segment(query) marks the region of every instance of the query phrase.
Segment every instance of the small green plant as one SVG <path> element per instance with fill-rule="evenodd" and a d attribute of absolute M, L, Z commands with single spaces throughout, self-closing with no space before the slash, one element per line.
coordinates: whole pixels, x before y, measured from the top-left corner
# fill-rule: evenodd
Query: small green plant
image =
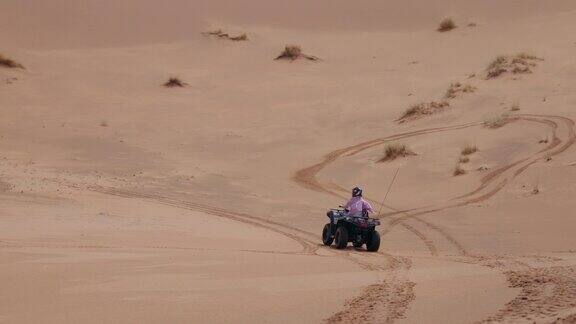
<path fill-rule="evenodd" d="M 384 156 L 377 162 L 385 162 L 397 159 L 397 158 L 416 155 L 417 154 L 412 151 L 404 144 L 393 143 L 386 146 L 385 149 Z"/>
<path fill-rule="evenodd" d="M 437 31 L 442 32 L 446 32 L 454 29 L 457 27 L 455 23 L 452 18 L 446 18 L 441 21 Z"/>

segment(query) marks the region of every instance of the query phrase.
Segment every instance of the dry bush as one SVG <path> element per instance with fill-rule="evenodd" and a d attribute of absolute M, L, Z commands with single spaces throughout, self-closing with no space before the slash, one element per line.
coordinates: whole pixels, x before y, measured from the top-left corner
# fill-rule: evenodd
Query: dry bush
<path fill-rule="evenodd" d="M 468 163 L 470 160 L 470 158 L 466 156 L 461 156 L 459 159 L 459 163 Z"/>
<path fill-rule="evenodd" d="M 520 110 L 520 106 L 518 102 L 514 102 L 511 107 L 510 110 L 513 111 L 518 111 Z"/>
<path fill-rule="evenodd" d="M 467 145 L 461 150 L 461 154 L 464 155 L 470 155 L 478 151 L 478 147 L 475 145 Z"/>
<path fill-rule="evenodd" d="M 409 121 L 418 119 L 424 116 L 431 115 L 442 110 L 446 109 L 450 104 L 446 101 L 441 101 L 439 102 L 420 103 L 413 105 L 407 109 L 397 121 L 400 123 L 403 123 Z"/>
<path fill-rule="evenodd" d="M 457 26 L 453 20 L 452 18 L 446 18 L 441 21 L 437 31 L 442 32 L 446 32 L 455 29 Z"/>
<path fill-rule="evenodd" d="M 491 79 L 496 78 L 500 76 L 505 73 L 521 74 L 532 73 L 532 68 L 536 66 L 535 61 L 542 61 L 543 59 L 533 55 L 525 53 L 520 53 L 512 56 L 501 55 L 495 58 L 489 65 L 486 71 L 486 79 Z"/>
<path fill-rule="evenodd" d="M 304 58 L 312 61 L 316 61 L 320 59 L 319 58 L 314 56 L 308 55 L 303 53 L 300 46 L 294 45 L 287 45 L 281 54 L 274 59 L 277 60 L 285 59 L 293 61 L 297 59 Z"/>
<path fill-rule="evenodd" d="M 176 77 L 170 77 L 168 81 L 164 83 L 164 86 L 167 87 L 184 87 L 188 84 Z"/>
<path fill-rule="evenodd" d="M 412 156 L 417 154 L 411 150 L 404 144 L 393 143 L 386 146 L 384 156 L 377 162 L 382 162 L 391 161 L 401 157 Z"/>
<path fill-rule="evenodd" d="M 454 99 L 465 93 L 470 93 L 475 92 L 476 88 L 469 84 L 462 84 L 458 82 L 454 83 L 453 82 L 447 90 L 444 96 L 444 99 Z"/>
<path fill-rule="evenodd" d="M 539 182 L 535 182 L 532 187 L 532 189 L 531 194 L 535 195 L 540 193 L 541 192 L 539 184 Z"/>
<path fill-rule="evenodd" d="M 296 45 L 286 45 L 284 51 L 275 59 L 287 59 L 294 60 L 302 56 L 302 51 L 300 47 Z"/>
<path fill-rule="evenodd" d="M 500 115 L 485 119 L 483 122 L 484 127 L 495 129 L 495 128 L 499 128 L 503 126 L 511 120 L 510 116 L 507 114 L 502 114 Z"/>
<path fill-rule="evenodd" d="M 24 69 L 24 66 L 10 58 L 3 56 L 5 55 L 0 54 L 0 66 L 10 68 L 17 68 Z"/>
<path fill-rule="evenodd" d="M 466 172 L 461 166 L 458 162 L 455 167 L 453 173 L 454 176 L 459 176 L 465 174 Z"/>
<path fill-rule="evenodd" d="M 220 29 L 217 30 L 205 32 L 202 34 L 207 35 L 221 37 L 227 37 L 228 35 L 229 34 L 225 33 Z"/>
<path fill-rule="evenodd" d="M 235 41 L 245 41 L 249 40 L 247 34 L 243 33 L 237 36 L 231 36 L 230 34 L 226 33 L 220 29 L 216 30 L 202 33 L 203 35 L 210 36 L 215 36 L 219 38 Z"/>
<path fill-rule="evenodd" d="M 247 35 L 248 34 L 244 33 L 237 36 L 231 37 L 229 39 L 233 41 L 245 41 L 249 40 Z"/>

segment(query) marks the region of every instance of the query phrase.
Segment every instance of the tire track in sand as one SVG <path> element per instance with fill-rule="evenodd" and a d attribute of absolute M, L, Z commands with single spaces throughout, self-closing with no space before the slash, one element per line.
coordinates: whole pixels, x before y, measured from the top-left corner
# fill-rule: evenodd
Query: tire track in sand
<path fill-rule="evenodd" d="M 523 120 L 543 124 L 550 127 L 553 132 L 553 139 L 549 145 L 534 156 L 520 160 L 494 170 L 482 178 L 479 186 L 471 191 L 460 196 L 451 199 L 446 203 L 437 206 L 412 209 L 404 211 L 385 205 L 389 209 L 393 210 L 395 214 L 403 214 L 390 222 L 390 226 L 382 233 L 387 234 L 395 225 L 402 225 L 424 242 L 432 254 L 435 249 L 432 240 L 422 233 L 414 229 L 406 228 L 403 221 L 412 219 L 422 224 L 441 235 L 462 255 L 466 255 L 468 251 L 452 235 L 433 223 L 417 217 L 435 212 L 479 202 L 488 199 L 500 191 L 506 184 L 533 164 L 544 158 L 544 155 L 553 156 L 562 153 L 573 144 L 575 139 L 574 130 L 574 121 L 568 118 L 557 116 L 523 114 L 517 116 L 514 120 Z M 317 178 L 318 173 L 323 169 L 340 158 L 355 155 L 367 149 L 401 139 L 429 134 L 463 129 L 483 125 L 479 122 L 452 126 L 432 128 L 397 134 L 357 144 L 333 151 L 324 156 L 321 162 L 295 172 L 292 179 L 301 186 L 318 192 L 322 192 L 339 197 L 343 196 L 334 188 L 334 184 L 327 185 Z M 563 142 L 556 133 L 561 121 L 567 129 L 568 136 Z M 507 176 L 511 172 L 513 176 Z"/>
<path fill-rule="evenodd" d="M 395 212 L 391 215 L 399 214 L 403 215 L 393 219 L 384 234 L 388 233 L 394 225 L 402 225 L 409 230 L 425 243 L 432 255 L 436 255 L 433 244 L 429 238 L 420 231 L 413 230 L 406 226 L 404 221 L 411 219 L 420 223 L 430 230 L 438 233 L 454 246 L 461 255 L 471 260 L 462 261 L 497 268 L 480 262 L 476 256 L 470 256 L 464 247 L 447 231 L 429 221 L 423 220 L 418 216 L 487 200 L 504 188 L 507 184 L 530 166 L 544 158 L 544 154 L 552 156 L 562 153 L 570 147 L 576 139 L 573 120 L 561 116 L 531 115 L 522 114 L 516 117 L 514 121 L 521 120 L 543 124 L 553 129 L 553 139 L 548 146 L 532 156 L 502 167 L 491 172 L 482 179 L 478 187 L 463 195 L 451 199 L 446 203 L 431 207 L 425 207 L 403 211 L 387 206 Z M 401 280 L 393 273 L 391 279 L 401 281 L 396 286 L 390 287 L 387 280 L 377 284 L 367 287 L 359 297 L 353 299 L 347 303 L 344 310 L 335 314 L 327 320 L 331 322 L 390 322 L 403 317 L 410 301 L 414 299 L 413 292 L 414 285 L 405 279 Z M 367 149 L 393 141 L 404 138 L 467 128 L 481 125 L 481 123 L 470 123 L 461 125 L 433 128 L 398 134 L 365 142 L 336 150 L 325 155 L 321 162 L 295 172 L 292 179 L 304 188 L 340 197 L 341 187 L 337 185 L 324 183 L 317 178 L 318 173 L 323 169 L 340 158 L 357 154 Z M 495 316 L 514 315 L 527 308 L 512 307 L 508 307 Z M 533 271 L 527 264 L 508 257 L 508 261 L 517 266 L 524 267 L 529 274 Z M 566 129 L 566 137 L 561 140 L 557 133 L 560 122 Z M 391 306 L 396 304 L 405 305 L 396 312 L 397 308 L 392 307 L 392 311 L 381 310 L 381 305 Z M 389 300 L 397 291 L 409 291 L 396 300 Z M 500 268 L 507 276 L 509 283 L 513 280 L 509 273 Z M 540 309 L 528 306 L 528 310 Z M 483 257 L 479 259 L 490 259 L 490 257 Z M 514 300 L 508 304 L 515 305 Z M 364 302 L 369 299 L 373 302 Z"/>
<path fill-rule="evenodd" d="M 327 248 L 317 242 L 318 235 L 298 228 L 252 215 L 225 210 L 221 208 L 177 199 L 151 193 L 136 192 L 129 190 L 99 186 L 92 186 L 88 189 L 99 193 L 126 198 L 141 199 L 168 206 L 201 212 L 211 215 L 228 219 L 275 232 L 285 236 L 297 242 L 302 246 L 302 251 L 297 254 L 314 255 L 320 257 L 325 256 L 317 253 L 320 248 L 327 250 L 336 256 L 341 257 L 357 265 L 364 270 L 385 273 L 393 273 L 395 278 L 389 277 L 376 284 L 367 287 L 364 291 L 374 294 L 385 289 L 393 289 L 397 294 L 387 299 L 374 299 L 373 304 L 364 302 L 359 300 L 351 304 L 355 309 L 379 309 L 382 316 L 390 319 L 401 317 L 405 312 L 409 303 L 414 297 L 413 284 L 406 280 L 399 279 L 400 275 L 411 267 L 410 259 L 394 256 L 382 252 L 378 254 L 385 257 L 371 260 L 363 256 L 363 253 L 358 253 Z M 355 316 L 360 313 L 356 311 L 350 311 L 348 316 Z M 269 253 L 286 254 L 272 251 L 261 252 Z M 342 320 L 348 321 L 344 316 Z"/>

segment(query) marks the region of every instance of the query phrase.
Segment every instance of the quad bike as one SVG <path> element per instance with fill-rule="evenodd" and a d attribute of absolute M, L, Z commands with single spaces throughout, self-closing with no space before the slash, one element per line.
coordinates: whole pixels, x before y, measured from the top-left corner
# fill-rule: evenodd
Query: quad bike
<path fill-rule="evenodd" d="M 349 214 L 345 209 L 331 209 L 326 215 L 330 218 L 330 223 L 326 224 L 323 230 L 322 237 L 324 245 L 329 246 L 335 241 L 335 245 L 337 249 L 345 249 L 350 241 L 355 248 L 360 248 L 365 244 L 368 251 L 374 252 L 379 250 L 380 242 L 380 235 L 374 228 L 380 224 L 379 219 L 373 218 L 369 218 L 366 212 L 361 215 L 354 216 Z"/>

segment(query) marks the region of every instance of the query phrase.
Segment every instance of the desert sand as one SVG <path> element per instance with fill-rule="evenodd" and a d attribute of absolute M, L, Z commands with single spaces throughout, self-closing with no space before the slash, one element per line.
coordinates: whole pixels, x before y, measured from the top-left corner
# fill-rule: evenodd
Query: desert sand
<path fill-rule="evenodd" d="M 0 1 L 0 52 L 25 68 L 0 67 L 0 323 L 455 323 L 504 322 L 574 323 L 576 316 L 576 109 L 576 3 L 572 0 L 463 0 L 351 1 L 108 0 Z M 342 250 L 322 245 L 321 233 L 328 209 L 344 204 L 357 184 L 380 213 L 382 245 L 376 254 L 352 247 Z M 297 45 L 313 59 L 274 60 L 287 45 Z M 414 154 L 380 162 L 389 144 L 405 144 Z M 240 42 L 204 33 L 216 30 L 249 38 Z M 487 76 L 487 67 L 501 54 L 509 56 L 500 60 L 498 76 Z M 438 33 L 438 23 L 450 16 L 457 28 Z M 421 103 L 426 110 L 399 121 L 408 108 Z M 184 87 L 163 87 L 171 76 L 184 81 Z M 383 206 L 381 202 L 396 171 L 397 176 Z M 477 152 L 461 154 L 466 146 L 477 147 Z"/>

